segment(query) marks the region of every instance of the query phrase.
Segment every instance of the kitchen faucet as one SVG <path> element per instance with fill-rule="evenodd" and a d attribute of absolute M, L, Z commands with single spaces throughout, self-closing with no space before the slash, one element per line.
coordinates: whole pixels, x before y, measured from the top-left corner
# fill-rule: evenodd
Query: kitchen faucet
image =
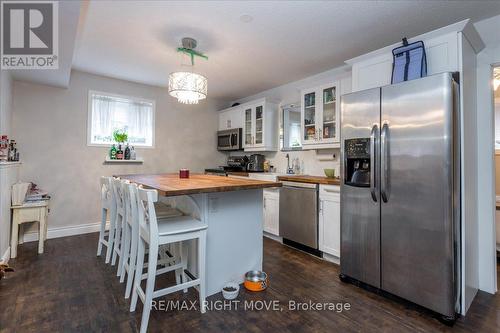
<path fill-rule="evenodd" d="M 294 172 L 293 168 L 290 167 L 290 157 L 288 153 L 286 154 L 287 162 L 287 168 L 286 173 L 289 174 L 294 174 Z"/>

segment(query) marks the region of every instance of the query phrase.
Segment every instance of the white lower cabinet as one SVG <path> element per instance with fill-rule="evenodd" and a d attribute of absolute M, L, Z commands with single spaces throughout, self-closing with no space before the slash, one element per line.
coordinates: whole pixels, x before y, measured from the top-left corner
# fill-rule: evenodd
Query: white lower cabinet
<path fill-rule="evenodd" d="M 0 164 L 0 262 L 3 256 L 6 261 L 11 256 L 7 256 L 10 245 L 11 225 L 11 193 L 12 185 L 18 181 L 19 169 L 20 163 L 10 163 Z"/>
<path fill-rule="evenodd" d="M 319 200 L 320 204 L 319 209 L 319 249 L 323 252 L 340 258 L 340 186 L 328 185 L 320 185 L 319 192 Z"/>
<path fill-rule="evenodd" d="M 277 236 L 279 235 L 279 191 L 271 189 L 265 189 L 263 196 L 264 219 L 264 223 L 263 227 L 265 232 Z"/>
<path fill-rule="evenodd" d="M 275 236 L 279 237 L 279 188 L 268 188 L 263 190 L 263 228 L 265 233 Z M 277 181 L 277 174 L 269 173 L 250 173 L 248 178 L 267 181 Z"/>

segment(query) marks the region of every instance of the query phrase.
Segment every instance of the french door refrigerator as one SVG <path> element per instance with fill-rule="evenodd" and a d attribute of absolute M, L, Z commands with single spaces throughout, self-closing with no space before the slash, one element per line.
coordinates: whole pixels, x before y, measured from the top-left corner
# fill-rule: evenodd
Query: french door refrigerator
<path fill-rule="evenodd" d="M 437 312 L 446 320 L 453 320 L 459 308 L 460 265 L 460 148 L 459 115 L 457 103 L 458 89 L 451 73 L 444 73 L 397 84 L 353 93 L 342 96 L 341 105 L 341 255 L 341 279 L 349 278 L 357 280 Z"/>

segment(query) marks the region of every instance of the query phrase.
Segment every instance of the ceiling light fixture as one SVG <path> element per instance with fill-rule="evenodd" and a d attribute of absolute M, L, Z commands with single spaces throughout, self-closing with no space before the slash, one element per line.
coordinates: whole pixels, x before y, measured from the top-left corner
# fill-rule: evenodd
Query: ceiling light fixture
<path fill-rule="evenodd" d="M 199 100 L 205 99 L 207 96 L 207 78 L 197 73 L 185 71 L 178 72 L 174 72 L 169 75 L 169 83 L 168 88 L 169 94 L 177 99 L 179 103 L 188 104 L 198 104 Z M 194 50 L 197 44 L 196 40 L 189 38 L 182 38 L 182 47 L 177 48 L 177 51 L 189 55 L 191 59 L 191 66 L 194 66 L 194 57 L 197 56 L 208 60 L 208 57 Z"/>

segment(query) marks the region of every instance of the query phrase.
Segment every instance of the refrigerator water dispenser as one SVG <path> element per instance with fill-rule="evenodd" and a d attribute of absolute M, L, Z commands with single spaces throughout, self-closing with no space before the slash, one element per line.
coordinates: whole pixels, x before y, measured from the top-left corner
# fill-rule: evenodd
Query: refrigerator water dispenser
<path fill-rule="evenodd" d="M 345 140 L 344 146 L 345 174 L 344 181 L 346 185 L 357 187 L 370 187 L 370 138 L 356 138 Z"/>

